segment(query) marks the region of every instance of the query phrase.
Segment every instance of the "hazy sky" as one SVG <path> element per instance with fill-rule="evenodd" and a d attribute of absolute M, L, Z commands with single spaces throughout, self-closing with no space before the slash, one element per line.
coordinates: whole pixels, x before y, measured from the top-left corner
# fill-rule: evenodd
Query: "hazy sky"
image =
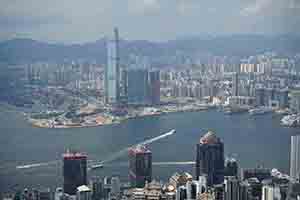
<path fill-rule="evenodd" d="M 72 43 L 79 43 L 89 41 L 93 41 L 111 33 L 114 26 L 119 27 L 121 37 L 128 39 L 167 40 L 174 39 L 180 37 L 208 34 L 219 35 L 224 34 L 247 33 L 264 33 L 268 34 L 291 33 L 300 33 L 300 0 L 0 0 L 0 40 L 21 37 L 31 38 L 44 41 Z"/>

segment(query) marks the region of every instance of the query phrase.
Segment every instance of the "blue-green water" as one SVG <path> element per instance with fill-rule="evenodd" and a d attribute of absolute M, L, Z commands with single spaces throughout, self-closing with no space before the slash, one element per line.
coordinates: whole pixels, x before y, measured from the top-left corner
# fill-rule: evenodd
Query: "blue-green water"
<path fill-rule="evenodd" d="M 14 185 L 19 183 L 19 187 L 37 187 L 42 186 L 53 187 L 60 186 L 62 182 L 61 164 L 57 164 L 35 168 L 20 170 L 16 170 L 16 165 L 45 162 L 61 159 L 61 155 L 67 148 L 80 150 L 87 153 L 90 159 L 102 160 L 108 158 L 111 154 L 131 145 L 159 135 L 172 129 L 176 129 L 176 134 L 160 140 L 150 145 L 153 155 L 153 161 L 159 162 L 166 161 L 192 161 L 195 156 L 195 145 L 199 140 L 200 136 L 208 130 L 214 130 L 224 143 L 226 155 L 234 154 L 242 167 L 254 167 L 258 164 L 262 164 L 266 167 L 277 168 L 288 173 L 289 162 L 290 136 L 298 133 L 298 129 L 281 127 L 279 124 L 280 116 L 272 115 L 249 116 L 248 114 L 226 115 L 220 112 L 214 111 L 180 113 L 130 120 L 121 124 L 101 127 L 72 129 L 44 129 L 31 127 L 20 113 L 0 106 L 0 189 L 6 191 Z M 125 179 L 127 178 L 128 166 L 117 164 L 128 160 L 126 153 L 123 157 L 108 166 L 90 173 L 91 176 L 97 175 L 102 176 L 118 175 Z M 153 176 L 158 179 L 166 179 L 175 172 L 185 170 L 193 173 L 193 166 L 153 166 Z"/>

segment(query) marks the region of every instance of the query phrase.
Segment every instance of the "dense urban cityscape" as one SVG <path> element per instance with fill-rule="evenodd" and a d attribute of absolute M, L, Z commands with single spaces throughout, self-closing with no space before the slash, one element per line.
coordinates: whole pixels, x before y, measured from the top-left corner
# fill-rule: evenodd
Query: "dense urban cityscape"
<path fill-rule="evenodd" d="M 15 90 L 1 95 L 2 102 L 18 107 L 32 126 L 42 128 L 76 128 L 120 123 L 131 118 L 160 115 L 172 112 L 200 112 L 212 109 L 231 115 L 247 112 L 252 116 L 268 114 L 283 116 L 276 122 L 286 126 L 296 127 L 300 125 L 300 75 L 299 68 L 300 58 L 299 54 L 285 57 L 279 56 L 274 52 L 266 52 L 239 60 L 229 57 L 210 56 L 207 64 L 193 58 L 178 55 L 175 59 L 182 59 L 178 67 L 152 68 L 147 58 L 132 56 L 128 65 L 121 64 L 119 31 L 115 27 L 113 38 L 107 41 L 107 64 L 103 66 L 96 63 L 72 61 L 61 64 L 43 63 L 32 63 L 21 66 L 17 65 L 9 67 L 18 77 L 10 84 Z M 17 185 L 13 192 L 5 192 L 2 199 L 29 200 L 54 200 L 68 199 L 89 200 L 112 199 L 117 200 L 126 199 L 141 200 L 146 199 L 159 200 L 163 199 L 186 200 L 198 199 L 221 200 L 265 200 L 300 199 L 300 136 L 291 136 L 290 161 L 290 172 L 288 176 L 275 168 L 266 168 L 259 165 L 254 168 L 240 168 L 237 159 L 224 156 L 224 144 L 217 134 L 211 131 L 203 133 L 199 141 L 191 144 L 196 146 L 195 159 L 191 163 L 194 167 L 194 175 L 188 172 L 178 171 L 165 182 L 152 178 L 152 153 L 148 144 L 177 132 L 174 130 L 127 149 L 129 163 L 128 182 L 121 182 L 119 176 L 91 177 L 87 174 L 92 170 L 100 170 L 105 166 L 103 161 L 89 162 L 87 154 L 72 149 L 63 154 L 63 185 L 54 190 L 27 188 L 20 189 Z M 20 170 L 37 167 L 44 164 L 30 164 L 16 167 Z"/>
<path fill-rule="evenodd" d="M 95 0 L 83 1 L 61 0 L 1 0 L 0 7 L 0 200 L 300 200 L 300 10 L 300 2 L 296 0 L 231 0 L 227 1 L 195 0 Z"/>
<path fill-rule="evenodd" d="M 30 112 L 24 112 L 33 126 L 49 128 L 59 128 L 95 126 L 118 123 L 130 118 L 153 115 L 158 115 L 173 112 L 206 110 L 212 108 L 216 108 L 228 114 L 247 112 L 251 115 L 262 114 L 272 112 L 279 114 L 289 114 L 282 117 L 281 124 L 287 126 L 299 126 L 300 118 L 298 114 L 300 110 L 300 91 L 299 68 L 300 58 L 299 54 L 284 56 L 278 55 L 274 52 L 265 52 L 261 54 L 251 56 L 239 60 L 235 57 L 208 56 L 206 65 L 199 60 L 179 54 L 176 58 L 177 67 L 153 68 L 149 62 L 149 58 L 131 54 L 128 63 L 120 62 L 120 42 L 118 29 L 114 29 L 114 38 L 107 41 L 107 64 L 103 66 L 96 63 L 71 61 L 62 64 L 42 63 L 32 63 L 24 65 L 14 65 L 7 68 L 14 74 L 9 87 L 12 91 L 6 91 L 1 96 L 2 100 L 16 106 L 29 108 Z"/>

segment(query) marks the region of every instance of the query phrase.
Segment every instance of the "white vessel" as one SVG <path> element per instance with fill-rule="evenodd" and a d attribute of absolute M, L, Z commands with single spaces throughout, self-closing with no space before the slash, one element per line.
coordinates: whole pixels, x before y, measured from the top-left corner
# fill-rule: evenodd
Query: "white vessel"
<path fill-rule="evenodd" d="M 92 170 L 100 168 L 103 168 L 103 164 L 96 164 L 98 165 L 93 165 L 89 168 Z"/>
<path fill-rule="evenodd" d="M 272 109 L 271 108 L 261 107 L 262 108 L 257 108 L 251 109 L 248 111 L 250 115 L 257 115 L 264 114 L 272 112 Z"/>
<path fill-rule="evenodd" d="M 293 115 L 288 115 L 284 116 L 281 120 L 281 124 L 285 126 L 296 126 L 300 120 L 300 116 L 295 114 L 291 114 Z"/>

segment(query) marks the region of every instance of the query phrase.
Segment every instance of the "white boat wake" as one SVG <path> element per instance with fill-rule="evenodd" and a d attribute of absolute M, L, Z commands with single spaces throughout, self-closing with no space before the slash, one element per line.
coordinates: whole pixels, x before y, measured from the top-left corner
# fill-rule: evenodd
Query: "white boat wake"
<path fill-rule="evenodd" d="M 101 165 L 115 160 L 127 153 L 130 148 L 140 145 L 147 145 L 164 138 L 172 135 L 176 132 L 174 129 L 170 131 L 161 135 L 155 137 L 144 141 L 134 145 L 127 147 L 123 149 L 118 152 L 114 153 L 110 156 L 104 160 L 100 161 L 92 160 L 88 160 L 88 163 L 93 166 L 94 165 Z M 35 163 L 23 165 L 16 166 L 16 169 L 22 170 L 23 169 L 27 169 L 41 167 L 47 166 L 60 163 L 62 161 L 60 160 L 56 160 L 54 161 L 39 163 Z"/>
<path fill-rule="evenodd" d="M 39 163 L 35 163 L 31 164 L 23 165 L 16 166 L 16 169 L 27 169 L 37 167 L 48 166 L 53 164 L 57 164 L 61 161 L 60 160 L 56 160 L 54 161 Z"/>

